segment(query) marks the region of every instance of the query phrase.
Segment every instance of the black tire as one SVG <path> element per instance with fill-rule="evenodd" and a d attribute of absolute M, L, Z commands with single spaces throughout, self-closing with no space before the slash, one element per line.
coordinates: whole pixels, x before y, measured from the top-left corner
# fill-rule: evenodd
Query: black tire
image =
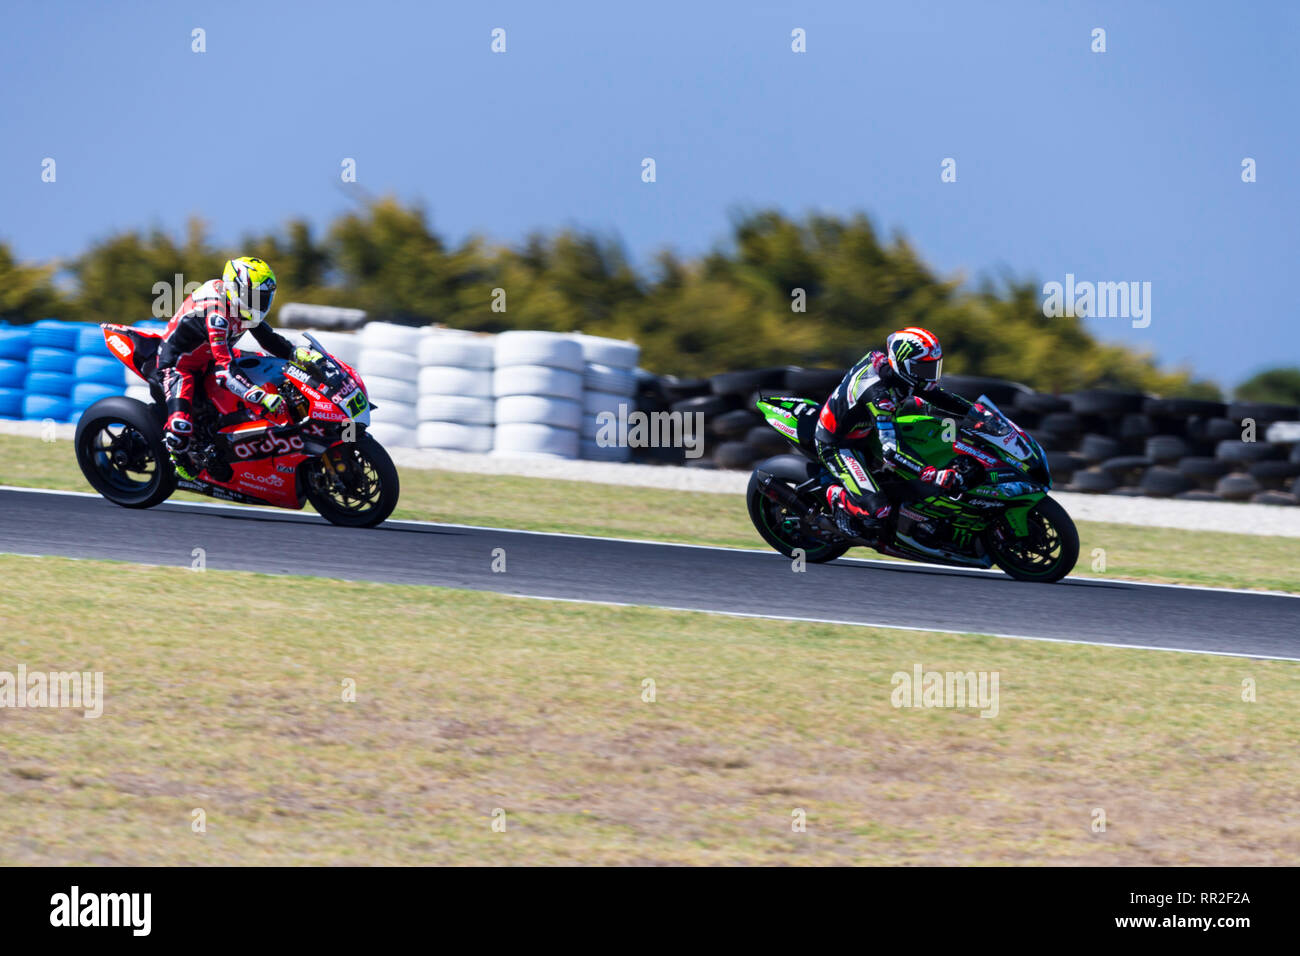
<path fill-rule="evenodd" d="M 973 401 L 983 393 L 1005 411 L 1012 407 L 1020 395 L 1032 391 L 1023 384 L 991 377 L 960 375 L 945 375 L 940 384 L 943 389 Z"/>
<path fill-rule="evenodd" d="M 1033 437 L 1045 451 L 1068 451 L 1074 446 L 1074 440 L 1068 436 L 1060 435 L 1054 432 L 1035 429 L 1033 433 Z"/>
<path fill-rule="evenodd" d="M 1084 460 L 1090 464 L 1097 464 L 1107 459 L 1112 458 L 1119 454 L 1120 448 L 1119 441 L 1109 436 L 1096 434 L 1085 434 L 1082 439 L 1079 450 Z"/>
<path fill-rule="evenodd" d="M 752 428 L 745 434 L 745 441 L 756 449 L 758 453 L 764 457 L 786 453 L 790 447 L 789 442 L 781 434 L 766 424 L 762 424 Z"/>
<path fill-rule="evenodd" d="M 1192 490 L 1194 483 L 1192 479 L 1181 472 L 1171 468 L 1160 466 L 1149 468 L 1143 476 L 1140 487 L 1145 494 L 1155 497 L 1169 497 L 1185 491 Z"/>
<path fill-rule="evenodd" d="M 1216 483 L 1214 491 L 1222 499 L 1232 501 L 1245 501 L 1255 494 L 1263 490 L 1258 482 L 1248 474 L 1236 472 L 1225 476 Z"/>
<path fill-rule="evenodd" d="M 1076 472 L 1072 477 L 1066 489 L 1073 492 L 1094 493 L 1104 493 L 1112 490 L 1120 484 L 1114 476 L 1104 471 L 1095 468 Z"/>
<path fill-rule="evenodd" d="M 1031 535 L 1028 543 L 1022 539 L 1013 539 L 1006 535 L 1005 525 L 999 523 L 985 532 L 985 544 L 996 565 L 1016 580 L 1050 583 L 1057 581 L 1069 574 L 1077 562 L 1079 550 L 1079 538 L 1075 524 L 1063 507 L 1051 497 L 1044 497 L 1031 511 L 1029 517 Z"/>
<path fill-rule="evenodd" d="M 341 491 L 328 480 L 327 466 L 322 458 L 310 459 L 301 464 L 303 485 L 307 498 L 320 515 L 336 525 L 351 527 L 374 527 L 387 519 L 395 508 L 400 494 L 400 485 L 397 469 L 383 446 L 368 433 L 363 433 L 356 442 L 342 444 L 331 451 L 334 456 L 341 454 L 349 456 L 348 463 L 354 477 L 347 491 Z M 344 504 L 339 501 L 357 500 L 357 505 Z"/>
<path fill-rule="evenodd" d="M 1110 415 L 1141 411 L 1145 399 L 1141 393 L 1113 391 L 1100 389 L 1090 389 L 1075 393 L 1071 400 L 1072 410 L 1078 414 Z"/>
<path fill-rule="evenodd" d="M 1013 409 L 1020 414 L 1026 412 L 1041 415 L 1057 412 L 1068 412 L 1070 408 L 1070 401 L 1065 397 L 1030 391 L 1017 394 L 1014 399 Z"/>
<path fill-rule="evenodd" d="M 1252 463 L 1247 470 L 1254 477 L 1262 482 L 1269 481 L 1276 481 L 1293 478 L 1300 474 L 1300 463 L 1281 460 L 1265 460 Z"/>
<path fill-rule="evenodd" d="M 672 402 L 670 407 L 673 412 L 680 412 L 688 414 L 703 413 L 707 418 L 725 413 L 738 408 L 740 404 L 740 398 L 736 395 L 703 395 Z"/>
<path fill-rule="evenodd" d="M 1207 441 L 1240 440 L 1242 436 L 1242 426 L 1236 421 L 1226 418 L 1210 418 L 1205 421 L 1204 426 L 1203 438 Z"/>
<path fill-rule="evenodd" d="M 745 409 L 737 409 L 713 417 L 708 424 L 711 431 L 719 437 L 729 438 L 742 435 L 750 429 L 763 422 L 763 417 L 756 412 Z"/>
<path fill-rule="evenodd" d="M 1180 460 L 1177 467 L 1180 472 L 1191 477 L 1216 479 L 1222 477 L 1232 471 L 1232 463 L 1209 457 L 1185 457 Z"/>
<path fill-rule="evenodd" d="M 1182 438 L 1170 435 L 1156 435 L 1146 439 L 1144 450 L 1145 456 L 1159 463 L 1166 463 L 1176 461 L 1187 456 L 1189 452 L 1187 444 Z"/>
<path fill-rule="evenodd" d="M 808 460 L 788 453 L 766 459 L 756 464 L 747 488 L 747 506 L 752 523 L 762 538 L 775 550 L 789 558 L 793 558 L 795 549 L 801 549 L 808 563 L 824 563 L 842 556 L 851 546 L 847 543 L 831 544 L 792 533 L 783 526 L 783 520 L 791 515 L 782 506 L 766 497 L 758 488 L 758 471 L 764 471 L 792 486 L 803 483 L 818 473 L 818 467 Z"/>
<path fill-rule="evenodd" d="M 1143 403 L 1143 411 L 1150 416 L 1169 418 L 1184 418 L 1192 416 L 1217 417 L 1225 416 L 1227 407 L 1224 403 L 1206 400 L 1171 398 L 1173 399 L 1149 398 Z"/>
<path fill-rule="evenodd" d="M 1286 405 L 1271 403 L 1247 402 L 1236 402 L 1229 404 L 1227 416 L 1238 423 L 1248 418 L 1260 422 L 1286 421 L 1297 419 L 1297 407 L 1293 405 Z"/>
<path fill-rule="evenodd" d="M 1054 477 L 1061 476 L 1067 478 L 1087 466 L 1078 453 L 1069 451 L 1046 451 L 1046 457 L 1050 474 Z"/>
<path fill-rule="evenodd" d="M 1154 464 L 1151 459 L 1140 456 L 1118 456 L 1104 461 L 1099 465 L 1100 469 L 1120 479 L 1131 476 L 1138 475 Z"/>
<path fill-rule="evenodd" d="M 709 383 L 707 379 L 677 379 L 669 376 L 659 379 L 659 388 L 668 404 L 709 394 Z"/>
<path fill-rule="evenodd" d="M 1039 426 L 1042 430 L 1065 436 L 1079 435 L 1082 425 L 1078 416 L 1070 412 L 1054 412 L 1043 415 L 1040 421 Z"/>
<path fill-rule="evenodd" d="M 1232 462 L 1257 462 L 1284 457 L 1285 451 L 1282 446 L 1276 446 L 1263 442 L 1247 442 L 1229 439 L 1220 441 L 1216 447 L 1216 457 L 1222 460 Z"/>
<path fill-rule="evenodd" d="M 83 474 L 94 489 L 108 500 L 127 508 L 150 508 L 166 500 L 176 489 L 176 477 L 163 441 L 162 425 L 154 407 L 124 396 L 114 396 L 99 400 L 86 409 L 77 423 L 74 440 L 76 457 Z"/>
<path fill-rule="evenodd" d="M 823 401 L 838 385 L 846 373 L 847 369 L 792 369 L 786 372 L 783 385 L 791 395 L 805 395 Z"/>
<path fill-rule="evenodd" d="M 1127 413 L 1121 418 L 1117 434 L 1122 439 L 1130 441 L 1142 441 L 1155 434 L 1156 429 L 1154 424 L 1148 416 L 1140 413 Z"/>
<path fill-rule="evenodd" d="M 723 442 L 715 449 L 712 458 L 719 468 L 737 470 L 741 470 L 749 468 L 759 456 L 757 449 L 745 442 L 737 441 Z"/>
<path fill-rule="evenodd" d="M 762 369 L 746 370 L 716 374 L 710 378 L 710 387 L 715 395 L 745 395 L 757 389 L 783 387 L 788 369 L 783 366 Z"/>

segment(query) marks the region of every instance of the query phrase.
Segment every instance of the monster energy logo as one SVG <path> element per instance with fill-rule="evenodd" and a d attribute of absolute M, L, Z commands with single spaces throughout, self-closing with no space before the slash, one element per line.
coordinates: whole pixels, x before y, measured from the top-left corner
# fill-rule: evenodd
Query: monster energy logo
<path fill-rule="evenodd" d="M 904 360 L 912 354 L 915 348 L 914 343 L 904 340 L 895 347 L 895 355 L 897 359 Z"/>

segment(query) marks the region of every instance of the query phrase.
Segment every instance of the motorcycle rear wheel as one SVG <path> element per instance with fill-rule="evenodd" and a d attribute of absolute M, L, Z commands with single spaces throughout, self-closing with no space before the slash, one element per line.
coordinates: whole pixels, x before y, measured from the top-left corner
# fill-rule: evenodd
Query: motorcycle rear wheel
<path fill-rule="evenodd" d="M 852 546 L 846 543 L 828 543 L 803 531 L 802 515 L 791 514 L 783 505 L 768 498 L 758 487 L 758 471 L 764 471 L 794 487 L 813 476 L 815 467 L 807 460 L 794 455 L 782 455 L 764 460 L 756 465 L 748 483 L 747 496 L 748 511 L 755 528 L 770 546 L 787 557 L 794 558 L 796 549 L 802 551 L 804 559 L 810 563 L 824 563 L 842 556 Z"/>
<path fill-rule="evenodd" d="M 91 486 L 105 498 L 121 506 L 131 508 L 150 508 L 166 500 L 176 489 L 176 477 L 163 441 L 162 429 L 152 406 L 124 396 L 110 396 L 88 407 L 79 420 L 75 431 L 74 444 L 78 464 Z"/>

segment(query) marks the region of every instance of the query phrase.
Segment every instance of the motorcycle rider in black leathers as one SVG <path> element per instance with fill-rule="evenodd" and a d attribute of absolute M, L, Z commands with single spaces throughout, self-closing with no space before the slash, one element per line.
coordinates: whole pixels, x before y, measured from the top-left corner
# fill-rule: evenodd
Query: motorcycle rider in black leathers
<path fill-rule="evenodd" d="M 962 475 L 954 468 L 938 469 L 915 459 L 899 447 L 894 422 L 901 413 L 924 413 L 927 405 L 961 418 L 973 407 L 966 399 L 938 388 L 943 356 L 936 336 L 924 329 L 912 326 L 889 334 L 884 352 L 872 351 L 852 367 L 822 406 L 815 435 L 818 456 L 840 483 L 827 488 L 827 499 L 840 532 L 850 537 L 873 537 L 879 533 L 883 520 L 889 516 L 892 505 L 873 477 L 865 453 L 852 445 L 878 431 L 884 469 L 902 471 L 954 493 L 962 489 Z"/>

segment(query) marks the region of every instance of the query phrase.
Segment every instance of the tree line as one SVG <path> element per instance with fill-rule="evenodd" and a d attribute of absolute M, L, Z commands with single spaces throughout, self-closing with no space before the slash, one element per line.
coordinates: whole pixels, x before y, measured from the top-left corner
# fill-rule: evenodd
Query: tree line
<path fill-rule="evenodd" d="M 1153 356 L 1096 340 L 1077 317 L 1044 318 L 1040 290 L 1034 282 L 1006 279 L 963 290 L 959 280 L 936 275 L 902 236 L 883 240 L 867 217 L 811 215 L 798 221 L 771 210 L 737 215 L 728 242 L 695 260 L 662 251 L 646 275 L 632 267 L 619 241 L 575 229 L 529 236 L 519 245 L 500 245 L 478 236 L 450 246 L 431 228 L 425 210 L 385 197 L 337 218 L 321 236 L 299 219 L 272 233 L 246 236 L 237 248 L 216 246 L 199 220 L 192 220 L 180 238 L 161 230 L 127 231 L 103 239 L 69 262 L 23 264 L 0 243 L 0 316 L 18 323 L 49 316 L 88 321 L 135 322 L 153 315 L 157 282 L 199 281 L 219 275 L 223 262 L 234 255 L 255 254 L 270 262 L 279 277 L 279 305 L 291 301 L 362 308 L 373 318 L 412 323 L 436 322 L 471 330 L 543 329 L 630 338 L 641 344 L 644 368 L 684 376 L 771 365 L 846 367 L 895 328 L 919 324 L 934 331 L 945 345 L 945 372 L 996 376 L 1057 392 L 1089 387 L 1137 388 L 1165 395 L 1220 397 L 1218 387 L 1183 370 L 1161 369 Z"/>

